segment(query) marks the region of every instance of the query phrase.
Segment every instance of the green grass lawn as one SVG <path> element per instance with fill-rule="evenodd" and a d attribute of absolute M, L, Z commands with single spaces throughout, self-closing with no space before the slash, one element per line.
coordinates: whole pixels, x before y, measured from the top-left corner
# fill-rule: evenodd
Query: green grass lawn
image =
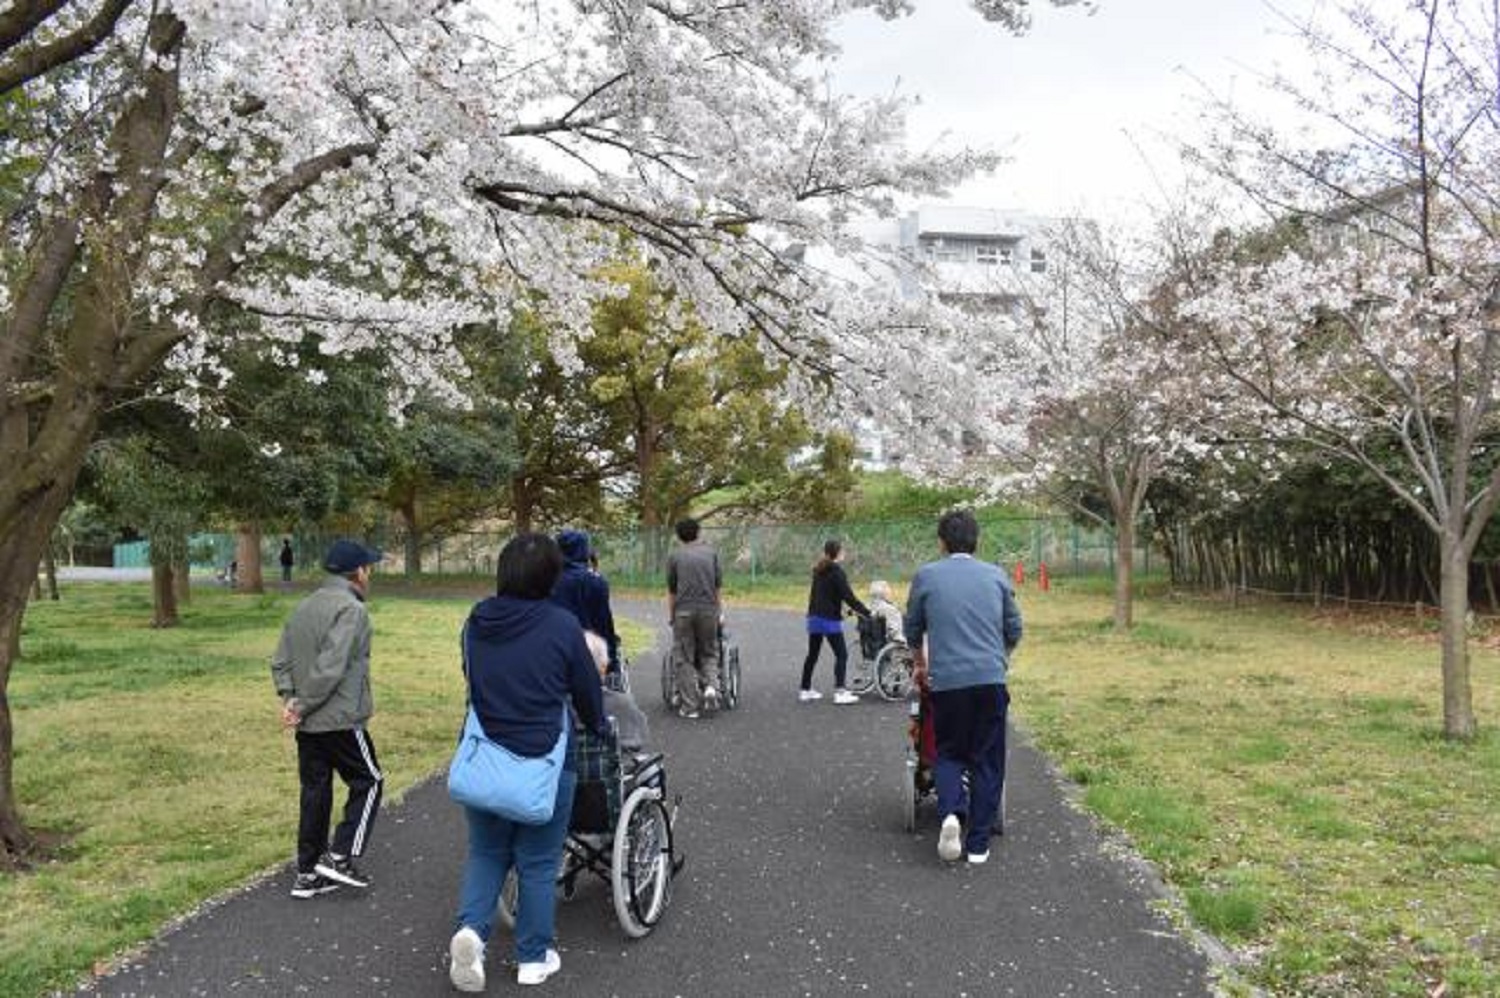
<path fill-rule="evenodd" d="M 1437 647 L 1430 634 L 1267 607 L 1245 609 L 1153 599 L 1140 602 L 1133 635 L 1111 634 L 1107 598 L 1083 586 L 1048 593 L 1022 592 L 1028 632 L 1013 675 L 1017 719 L 1081 787 L 1086 804 L 1123 829 L 1181 892 L 1193 920 L 1232 946 L 1244 961 L 1239 976 L 1276 994 L 1423 995 L 1444 983 L 1447 995 L 1500 994 L 1500 738 L 1500 655 L 1476 647 L 1473 685 L 1483 735 L 1467 746 L 1441 739 Z M 10 692 L 16 725 L 16 776 L 25 815 L 35 828 L 66 837 L 61 861 L 0 881 L 0 995 L 33 995 L 68 985 L 97 962 L 151 936 L 166 920 L 290 857 L 296 820 L 295 749 L 279 727 L 267 662 L 293 596 L 196 592 L 180 629 L 153 632 L 145 586 L 74 586 L 61 603 L 32 606 Z M 376 717 L 372 726 L 393 801 L 446 760 L 463 703 L 455 635 L 470 601 L 450 586 L 443 598 L 394 595 L 403 587 L 378 579 L 374 596 Z M 730 601 L 801 609 L 806 584 L 790 584 Z M 638 649 L 645 631 L 630 627 L 626 646 Z"/>
<path fill-rule="evenodd" d="M 1138 606 L 1138 627 L 1127 637 L 1111 633 L 1105 596 L 1032 591 L 1022 596 L 1028 631 L 1012 682 L 1018 718 L 1082 790 L 1086 805 L 1123 830 L 1181 892 L 1194 921 L 1229 944 L 1247 961 L 1242 977 L 1276 994 L 1404 995 L 1500 993 L 1500 681 L 1500 656 L 1475 646 L 1472 683 L 1483 734 L 1468 745 L 1443 740 L 1438 649 L 1433 635 L 1402 622 L 1322 618 L 1276 605 L 1231 610 L 1221 604 L 1153 599 Z"/>

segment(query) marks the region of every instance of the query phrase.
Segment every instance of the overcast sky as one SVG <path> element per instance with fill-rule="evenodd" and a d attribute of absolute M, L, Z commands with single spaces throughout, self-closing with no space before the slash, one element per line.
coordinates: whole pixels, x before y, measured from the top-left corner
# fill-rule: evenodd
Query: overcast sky
<path fill-rule="evenodd" d="M 948 142 L 999 149 L 1011 158 L 992 177 L 970 181 L 948 203 L 1025 210 L 1048 214 L 1080 213 L 1101 219 L 1129 217 L 1149 190 L 1152 175 L 1135 145 L 1149 147 L 1152 167 L 1169 174 L 1175 159 L 1160 145 L 1160 132 L 1190 133 L 1198 126 L 1194 99 L 1206 86 L 1244 101 L 1257 99 L 1256 76 L 1279 67 L 1297 73 L 1303 50 L 1284 23 L 1262 0 L 1100 0 L 1096 14 L 1036 2 L 1032 32 L 1017 38 L 982 20 L 964 0 L 922 0 L 915 15 L 889 23 L 869 14 L 849 18 L 839 33 L 845 53 L 834 78 L 837 89 L 860 95 L 897 91 L 922 98 L 909 121 L 910 142 L 919 149 L 948 133 Z M 1281 8 L 1302 13 L 1327 7 L 1316 0 L 1282 0 Z"/>

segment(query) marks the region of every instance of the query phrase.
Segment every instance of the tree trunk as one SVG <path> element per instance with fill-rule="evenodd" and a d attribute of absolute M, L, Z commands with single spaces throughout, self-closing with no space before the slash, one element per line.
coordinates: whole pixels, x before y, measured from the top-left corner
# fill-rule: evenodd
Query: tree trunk
<path fill-rule="evenodd" d="M 60 600 L 55 553 L 50 543 L 44 550 L 44 569 L 46 577 L 48 598 L 53 601 Z"/>
<path fill-rule="evenodd" d="M 186 556 L 175 561 L 172 567 L 175 599 L 179 606 L 189 605 L 191 601 L 190 580 L 190 561 Z"/>
<path fill-rule="evenodd" d="M 535 504 L 527 482 L 524 478 L 518 477 L 511 481 L 511 508 L 513 525 L 516 533 L 531 532 L 533 523 Z"/>
<path fill-rule="evenodd" d="M 261 554 L 262 530 L 260 521 L 252 520 L 241 523 L 237 531 L 236 542 L 236 551 L 238 588 L 244 592 L 261 594 L 265 592 Z"/>
<path fill-rule="evenodd" d="M 1126 514 L 1118 518 L 1116 525 L 1116 553 L 1114 579 L 1113 625 L 1116 632 L 1127 632 L 1133 625 L 1133 557 L 1135 525 L 1130 516 Z"/>
<path fill-rule="evenodd" d="M 0 529 L 0 868 L 12 867 L 23 862 L 35 842 L 23 823 L 14 790 L 13 721 L 6 693 L 12 669 L 21 652 L 20 635 L 29 592 L 48 540 L 61 516 L 81 465 L 94 423 L 85 421 L 88 433 L 81 434 L 73 448 L 50 453 L 55 459 L 46 486 L 31 493 L 28 502 L 19 504 L 18 513 Z M 20 483 L 10 476 L 0 479 L 0 493 L 19 488 Z"/>
<path fill-rule="evenodd" d="M 174 571 L 169 561 L 152 563 L 153 616 L 151 626 L 155 628 L 165 628 L 176 627 L 180 622 L 174 582 Z"/>
<path fill-rule="evenodd" d="M 1461 540 L 1461 530 L 1445 530 L 1440 539 L 1442 568 L 1441 575 L 1441 670 L 1443 687 L 1444 735 L 1452 739 L 1472 739 L 1476 733 L 1476 720 L 1473 712 L 1467 640 L 1468 594 L 1468 557 Z"/>
<path fill-rule="evenodd" d="M 640 525 L 648 530 L 662 525 L 663 518 L 658 504 L 657 489 L 657 468 L 660 462 L 660 455 L 655 446 L 655 427 L 648 418 L 643 417 L 637 420 L 635 446 L 635 467 L 639 492 Z"/>
<path fill-rule="evenodd" d="M 421 575 L 422 569 L 422 539 L 415 499 L 409 499 L 400 505 L 398 511 L 402 519 L 405 535 L 404 540 L 405 574 L 406 578 L 413 579 Z"/>

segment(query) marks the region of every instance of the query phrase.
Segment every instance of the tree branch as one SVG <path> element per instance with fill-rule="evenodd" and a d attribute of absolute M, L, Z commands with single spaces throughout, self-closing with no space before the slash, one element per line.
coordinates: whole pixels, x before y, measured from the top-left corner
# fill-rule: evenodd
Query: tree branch
<path fill-rule="evenodd" d="M 112 33 L 117 22 L 133 0 L 106 0 L 95 16 L 71 34 L 64 35 L 48 43 L 16 52 L 7 60 L 0 64 L 0 96 L 60 65 L 74 60 L 90 52 Z M 27 17 L 23 7 L 19 21 Z M 47 7 L 50 0 L 34 6 Z"/>

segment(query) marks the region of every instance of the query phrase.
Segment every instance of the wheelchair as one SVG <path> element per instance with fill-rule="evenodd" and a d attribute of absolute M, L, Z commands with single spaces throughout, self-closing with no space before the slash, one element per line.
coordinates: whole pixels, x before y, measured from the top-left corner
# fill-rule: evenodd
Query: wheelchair
<path fill-rule="evenodd" d="M 936 746 L 930 698 L 927 691 L 910 685 L 908 668 L 906 735 L 898 785 L 898 805 L 903 828 L 908 833 L 916 831 L 918 810 L 925 802 L 936 803 L 937 792 L 935 776 Z M 1004 826 L 1009 785 L 1008 779 L 1002 786 L 995 823 Z"/>
<path fill-rule="evenodd" d="M 676 851 L 673 826 L 680 799 L 668 803 L 666 776 L 662 753 L 621 753 L 615 745 L 587 732 L 575 730 L 571 749 L 578 777 L 569 829 L 557 878 L 558 891 L 565 901 L 575 898 L 580 876 L 589 872 L 609 885 L 615 915 L 626 936 L 635 940 L 648 935 L 661 919 L 670 900 L 671 880 L 681 871 L 686 859 Z M 499 920 L 513 930 L 518 896 L 518 879 L 513 869 L 504 882 L 499 901 Z"/>
<path fill-rule="evenodd" d="M 717 651 L 718 671 L 722 687 L 719 691 L 721 708 L 732 709 L 737 707 L 740 698 L 741 682 L 740 649 L 731 639 L 721 619 L 717 631 L 718 644 Z M 661 676 L 663 699 L 669 710 L 675 710 L 681 701 L 676 688 L 676 650 L 675 641 L 670 644 L 668 653 L 662 657 Z"/>
<path fill-rule="evenodd" d="M 850 665 L 848 684 L 852 693 L 863 694 L 874 687 L 885 700 L 894 701 L 904 700 L 910 687 L 913 659 L 912 653 L 904 642 L 893 640 L 887 632 L 886 620 L 877 616 L 858 615 L 857 622 L 860 655 L 858 660 Z"/>

